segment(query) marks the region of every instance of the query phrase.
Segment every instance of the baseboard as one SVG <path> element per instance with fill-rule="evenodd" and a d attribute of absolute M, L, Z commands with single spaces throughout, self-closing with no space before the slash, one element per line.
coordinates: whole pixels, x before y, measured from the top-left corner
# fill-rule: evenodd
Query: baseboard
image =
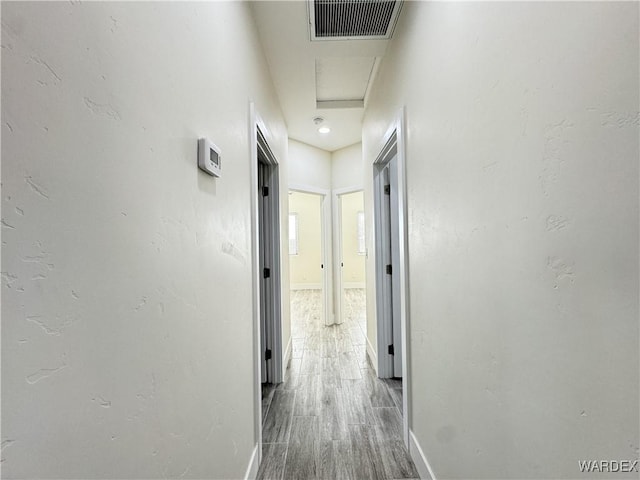
<path fill-rule="evenodd" d="M 414 431 L 409 430 L 409 439 L 410 443 L 409 448 L 409 452 L 419 474 L 421 479 L 432 480 L 437 480 L 428 461 L 413 432 Z"/>
<path fill-rule="evenodd" d="M 321 290 L 322 288 L 322 284 L 320 283 L 310 283 L 306 284 L 290 284 L 290 289 L 293 290 Z"/>
<path fill-rule="evenodd" d="M 343 284 L 343 288 L 346 289 L 365 289 L 367 283 L 363 282 L 344 282 Z"/>
<path fill-rule="evenodd" d="M 366 335 L 366 346 L 367 354 L 369 357 L 372 366 L 377 374 L 378 370 L 378 366 L 377 353 L 376 349 L 371 345 L 370 339 Z"/>
<path fill-rule="evenodd" d="M 283 359 L 282 368 L 282 379 L 284 380 L 286 377 L 286 371 L 289 365 L 290 359 L 291 361 L 292 349 L 292 338 L 290 337 L 287 345 Z"/>
<path fill-rule="evenodd" d="M 257 443 L 254 448 L 250 459 L 249 464 L 244 477 L 245 480 L 252 480 L 256 479 L 258 473 L 259 467 L 259 456 L 258 454 L 259 446 Z"/>

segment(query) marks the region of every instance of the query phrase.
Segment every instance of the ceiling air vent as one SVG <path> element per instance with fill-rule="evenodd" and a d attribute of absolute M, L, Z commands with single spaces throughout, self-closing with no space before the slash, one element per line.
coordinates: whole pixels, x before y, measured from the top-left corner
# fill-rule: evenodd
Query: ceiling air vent
<path fill-rule="evenodd" d="M 389 0 L 310 0 L 311 40 L 329 40 L 386 39 L 391 38 L 403 1 Z"/>

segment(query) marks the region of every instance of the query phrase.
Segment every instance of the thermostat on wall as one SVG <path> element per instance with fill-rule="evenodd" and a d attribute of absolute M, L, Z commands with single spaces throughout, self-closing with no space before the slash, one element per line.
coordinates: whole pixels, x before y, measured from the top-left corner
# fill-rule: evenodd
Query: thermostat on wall
<path fill-rule="evenodd" d="M 200 138 L 198 141 L 198 165 L 200 169 L 213 176 L 220 177 L 221 173 L 221 153 L 219 148 L 212 142 L 206 138 Z"/>

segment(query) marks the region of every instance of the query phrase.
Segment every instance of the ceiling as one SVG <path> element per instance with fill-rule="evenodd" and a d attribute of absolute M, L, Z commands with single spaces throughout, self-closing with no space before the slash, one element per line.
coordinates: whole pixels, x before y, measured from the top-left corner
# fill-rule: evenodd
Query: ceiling
<path fill-rule="evenodd" d="M 320 21 L 315 21 L 314 6 L 307 0 L 290 1 L 261 1 L 251 2 L 259 34 L 288 128 L 289 137 L 331 152 L 361 141 L 362 118 L 369 90 L 374 80 L 378 64 L 387 47 L 388 39 L 321 39 L 312 41 L 311 37 L 319 36 L 314 27 Z M 388 3 L 388 0 L 368 3 L 338 0 L 318 0 L 326 4 L 370 5 Z M 313 123 L 316 117 L 324 118 L 322 125 L 328 126 L 332 131 L 323 134 L 318 132 L 319 124 Z M 395 20 L 387 31 L 392 32 Z"/>

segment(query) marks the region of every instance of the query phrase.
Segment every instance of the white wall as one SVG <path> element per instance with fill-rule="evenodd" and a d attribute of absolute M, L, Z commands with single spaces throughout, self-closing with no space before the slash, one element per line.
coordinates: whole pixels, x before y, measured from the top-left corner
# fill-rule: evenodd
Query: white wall
<path fill-rule="evenodd" d="M 437 478 L 579 478 L 578 459 L 638 459 L 638 3 L 507 3 L 407 2 L 376 81 L 365 116 L 363 143 L 365 168 L 366 205 L 371 205 L 372 162 L 381 148 L 380 140 L 401 106 L 406 105 L 410 296 L 411 426 Z M 369 288 L 369 319 L 375 314 L 373 290 Z"/>
<path fill-rule="evenodd" d="M 250 194 L 249 100 L 253 99 L 271 132 L 271 146 L 281 162 L 281 177 L 286 185 L 286 130 L 247 4 L 241 3 L 12 3 L 2 4 L 2 211 L 3 217 L 2 278 L 2 478 L 242 478 L 254 446 L 253 341 Z M 223 149 L 222 177 L 214 180 L 196 168 L 197 137 L 208 136 Z M 288 282 L 288 263 L 285 259 L 282 273 Z"/>
<path fill-rule="evenodd" d="M 365 278 L 365 256 L 358 253 L 358 212 L 364 212 L 363 191 L 361 191 L 341 195 L 341 216 L 342 252 L 341 263 L 343 263 L 342 274 L 342 280 L 347 287 L 360 288 L 364 288 Z"/>
<path fill-rule="evenodd" d="M 363 175 L 362 152 L 362 144 L 358 143 L 333 152 L 331 153 L 331 185 L 334 190 L 345 188 L 362 188 Z"/>
<path fill-rule="evenodd" d="M 289 256 L 290 266 L 290 281 L 291 289 L 310 288 L 321 289 L 323 278 L 321 266 L 323 262 L 322 255 L 321 202 L 322 198 L 320 195 L 297 192 L 292 192 L 289 196 L 289 213 L 297 213 L 298 229 L 298 254 Z"/>
<path fill-rule="evenodd" d="M 326 151 L 289 138 L 289 175 L 288 180 L 290 185 L 310 187 L 316 189 L 327 190 L 331 190 L 331 154 Z"/>

